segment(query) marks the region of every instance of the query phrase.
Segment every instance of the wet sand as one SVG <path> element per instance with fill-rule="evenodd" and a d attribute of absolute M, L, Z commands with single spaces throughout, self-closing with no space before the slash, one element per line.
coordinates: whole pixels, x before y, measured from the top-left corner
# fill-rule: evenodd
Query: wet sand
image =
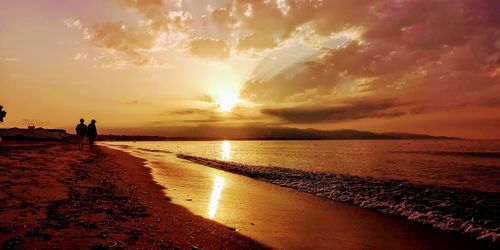
<path fill-rule="evenodd" d="M 228 227 L 193 214 L 186 209 L 169 201 L 164 194 L 163 188 L 153 181 L 149 169 L 144 167 L 143 160 L 122 152 L 101 147 L 91 152 L 87 150 L 79 151 L 75 145 L 64 143 L 52 143 L 2 142 L 0 148 L 0 247 L 4 249 L 42 249 L 46 248 L 69 249 L 104 249 L 108 248 L 193 249 L 201 248 L 206 249 L 260 249 L 266 247 L 251 239 L 241 235 Z"/>
<path fill-rule="evenodd" d="M 289 189 L 207 167 L 177 158 L 174 154 L 163 152 L 151 152 L 121 148 L 135 156 L 147 159 L 147 165 L 151 168 L 154 180 L 166 188 L 165 193 L 177 204 L 187 207 L 194 213 L 232 227 L 242 234 L 248 236 L 275 248 L 294 249 L 484 249 L 494 248 L 490 244 L 472 239 L 457 233 L 441 231 L 430 227 L 407 221 L 398 217 L 379 213 L 342 203 L 324 199 Z"/>

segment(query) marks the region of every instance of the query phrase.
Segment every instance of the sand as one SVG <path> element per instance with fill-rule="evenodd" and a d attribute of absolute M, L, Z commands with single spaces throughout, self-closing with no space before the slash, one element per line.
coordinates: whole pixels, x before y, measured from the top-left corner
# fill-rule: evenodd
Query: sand
<path fill-rule="evenodd" d="M 233 249 L 263 249 L 265 246 L 247 237 L 240 235 L 231 228 L 193 214 L 181 206 L 171 203 L 164 193 L 163 188 L 154 182 L 148 168 L 144 167 L 143 160 L 119 151 L 98 147 L 94 151 L 78 150 L 76 145 L 65 143 L 52 143 L 2 142 L 0 148 L 0 247 L 8 249 L 27 248 L 101 249 L 110 247 L 129 248 Z"/>
<path fill-rule="evenodd" d="M 156 162 L 148 162 L 123 152 L 99 146 L 94 151 L 78 150 L 76 145 L 64 143 L 4 143 L 0 144 L 0 247 L 7 249 L 41 249 L 45 248 L 82 249 L 131 248 L 170 249 L 264 249 L 269 247 L 295 249 L 487 249 L 493 246 L 454 234 L 411 223 L 400 219 L 340 203 L 322 199 L 314 196 L 181 160 L 172 155 L 177 160 L 166 164 L 164 154 L 157 154 L 160 169 L 150 166 Z M 218 187 L 216 175 L 225 180 L 212 219 L 208 219 L 212 213 L 200 199 L 213 199 L 213 189 Z M 195 206 L 189 205 L 200 204 L 200 214 Z"/>

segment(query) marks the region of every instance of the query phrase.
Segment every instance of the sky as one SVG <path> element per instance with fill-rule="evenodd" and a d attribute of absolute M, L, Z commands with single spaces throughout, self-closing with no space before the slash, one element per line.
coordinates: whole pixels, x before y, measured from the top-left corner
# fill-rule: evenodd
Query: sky
<path fill-rule="evenodd" d="M 0 0 L 0 103 L 8 113 L 2 127 L 25 127 L 29 124 L 72 131 L 80 118 L 96 119 L 100 133 L 129 133 L 138 134 L 176 127 L 281 127 L 325 129 L 354 129 L 378 132 L 411 132 L 485 139 L 500 138 L 500 6 L 499 0 L 260 0 L 37 0 Z"/>

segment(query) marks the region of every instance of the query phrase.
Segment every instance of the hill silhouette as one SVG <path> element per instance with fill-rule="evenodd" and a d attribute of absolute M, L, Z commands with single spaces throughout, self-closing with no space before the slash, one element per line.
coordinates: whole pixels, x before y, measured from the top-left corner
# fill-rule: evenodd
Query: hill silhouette
<path fill-rule="evenodd" d="M 141 129 L 132 130 L 128 130 L 123 135 L 119 131 L 111 135 L 101 135 L 99 140 L 134 140 L 138 141 L 145 140 L 219 140 L 223 139 L 238 140 L 383 140 L 406 139 L 461 139 L 456 137 L 436 136 L 423 134 L 403 133 L 376 133 L 372 132 L 347 129 L 327 131 L 326 130 L 271 127 L 166 127 L 150 129 L 141 133 Z"/>

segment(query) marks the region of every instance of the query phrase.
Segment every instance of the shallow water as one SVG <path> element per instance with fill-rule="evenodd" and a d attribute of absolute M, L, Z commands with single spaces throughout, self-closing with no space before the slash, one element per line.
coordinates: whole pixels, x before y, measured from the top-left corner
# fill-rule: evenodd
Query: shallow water
<path fill-rule="evenodd" d="M 378 179 L 402 180 L 414 183 L 443 186 L 490 192 L 500 192 L 500 141 L 495 140 L 346 140 L 324 141 L 185 141 L 141 142 L 133 143 L 134 147 L 140 147 L 151 150 L 161 150 L 213 159 L 260 166 L 272 166 L 313 171 L 329 172 L 359 176 L 372 177 Z"/>

